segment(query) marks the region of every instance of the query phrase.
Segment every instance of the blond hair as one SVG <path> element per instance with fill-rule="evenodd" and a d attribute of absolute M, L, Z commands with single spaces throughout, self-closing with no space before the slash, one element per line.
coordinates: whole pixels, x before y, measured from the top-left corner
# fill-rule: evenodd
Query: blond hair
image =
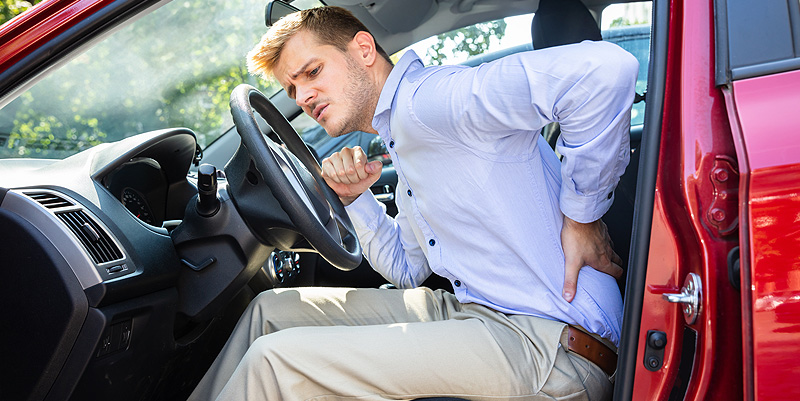
<path fill-rule="evenodd" d="M 270 28 L 260 41 L 247 55 L 247 68 L 250 73 L 260 75 L 266 79 L 269 79 L 285 45 L 296 33 L 304 29 L 313 33 L 318 41 L 324 45 L 331 45 L 343 52 L 347 52 L 347 45 L 359 31 L 370 32 L 350 11 L 340 7 L 327 6 L 298 11 L 282 18 Z M 385 51 L 376 43 L 376 48 L 379 54 L 391 64 L 391 60 Z"/>

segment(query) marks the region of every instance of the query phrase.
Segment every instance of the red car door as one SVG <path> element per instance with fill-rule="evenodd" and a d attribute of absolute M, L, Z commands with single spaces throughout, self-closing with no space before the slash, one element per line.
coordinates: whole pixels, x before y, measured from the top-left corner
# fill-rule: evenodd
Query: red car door
<path fill-rule="evenodd" d="M 727 81 L 725 99 L 738 157 L 741 181 L 739 196 L 740 200 L 741 294 L 744 345 L 743 349 L 745 394 L 755 400 L 800 399 L 800 384 L 795 378 L 800 371 L 796 359 L 800 352 L 800 229 L 800 115 L 800 46 L 800 3 L 796 1 L 774 1 L 761 5 L 757 14 L 745 2 L 728 0 L 726 10 L 727 33 L 718 28 L 718 34 L 728 39 L 727 75 L 717 81 Z"/>
<path fill-rule="evenodd" d="M 800 354 L 800 246 L 800 134 L 800 114 L 798 110 L 800 87 L 800 70 L 791 71 L 735 81 L 727 103 L 735 112 L 733 124 L 737 124 L 738 147 L 743 188 L 741 189 L 742 253 L 741 263 L 743 291 L 742 296 L 744 331 L 746 341 L 744 354 L 748 369 L 744 377 L 756 400 L 800 399 L 800 389 L 796 377 L 800 370 L 796 357 Z"/>
<path fill-rule="evenodd" d="M 653 76 L 647 95 L 648 105 L 663 101 L 660 119 L 645 120 L 645 141 L 658 140 L 656 153 L 643 153 L 641 163 L 652 163 L 653 157 L 657 159 L 648 247 L 644 266 L 633 263 L 631 269 L 646 269 L 646 276 L 641 291 L 641 320 L 636 341 L 636 359 L 626 358 L 626 369 L 636 368 L 630 397 L 637 400 L 672 400 L 741 399 L 741 340 L 739 294 L 728 279 L 727 256 L 738 243 L 737 196 L 738 190 L 738 166 L 725 111 L 722 92 L 714 80 L 714 1 L 655 1 L 654 6 L 654 42 L 651 55 Z M 659 63 L 663 63 L 663 88 L 657 84 Z M 625 302 L 629 303 L 635 294 L 628 290 Z M 618 382 L 616 399 L 623 399 Z M 636 316 L 626 309 L 626 320 Z M 636 199 L 643 208 L 644 197 Z M 629 280 L 628 287 L 636 285 Z"/>
<path fill-rule="evenodd" d="M 800 398 L 800 383 L 795 378 L 800 369 L 795 360 L 800 353 L 800 172 L 800 35 L 800 2 L 793 0 L 767 0 L 758 2 L 727 0 L 723 1 L 688 1 L 656 2 L 656 12 L 668 12 L 668 50 L 664 62 L 664 89 L 655 96 L 663 96 L 663 120 L 658 122 L 659 145 L 657 174 L 644 282 L 632 399 L 719 399 L 794 400 Z"/>

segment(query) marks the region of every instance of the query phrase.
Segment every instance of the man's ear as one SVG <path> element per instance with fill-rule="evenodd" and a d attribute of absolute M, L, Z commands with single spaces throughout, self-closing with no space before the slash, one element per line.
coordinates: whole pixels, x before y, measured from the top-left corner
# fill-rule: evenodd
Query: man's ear
<path fill-rule="evenodd" d="M 352 51 L 354 51 L 359 60 L 363 62 L 365 66 L 372 66 L 376 61 L 378 57 L 378 54 L 374 38 L 370 33 L 363 31 L 358 31 L 350 43 Z"/>

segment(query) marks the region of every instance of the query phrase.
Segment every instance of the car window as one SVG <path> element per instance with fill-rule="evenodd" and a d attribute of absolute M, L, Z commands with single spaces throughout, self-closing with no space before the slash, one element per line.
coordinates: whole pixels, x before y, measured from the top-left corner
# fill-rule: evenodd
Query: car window
<path fill-rule="evenodd" d="M 390 57 L 396 63 L 406 51 L 413 50 L 423 61 L 424 65 L 461 64 L 472 66 L 518 52 L 532 50 L 530 29 L 534 13 L 532 13 L 476 24 L 430 37 L 420 41 L 399 51 Z M 604 9 L 601 19 L 603 39 L 615 43 L 635 56 L 640 65 L 636 88 L 636 92 L 641 95 L 646 92 L 647 76 L 647 68 L 649 61 L 650 24 L 651 2 L 644 2 L 612 5 Z M 349 134 L 339 138 L 330 138 L 320 126 L 304 113 L 293 120 L 292 124 L 304 139 L 308 143 L 324 158 L 346 146 L 364 145 L 359 136 Z M 631 115 L 631 126 L 644 124 L 644 100 L 633 104 Z"/>
<path fill-rule="evenodd" d="M 234 2 L 223 0 L 182 0 L 170 2 L 112 34 L 39 82 L 0 111 L 0 157 L 62 158 L 104 142 L 111 142 L 146 131 L 172 127 L 188 127 L 196 133 L 202 147 L 233 126 L 228 106 L 230 93 L 235 86 L 243 82 L 256 86 L 269 95 L 280 89 L 280 85 L 253 77 L 246 70 L 245 55 L 265 31 L 262 0 L 245 0 Z"/>
<path fill-rule="evenodd" d="M 530 25 L 533 14 L 526 14 L 477 24 L 430 37 L 418 42 L 390 56 L 395 63 L 408 49 L 413 49 L 423 60 L 426 65 L 433 65 L 465 63 L 486 54 L 493 54 L 511 49 L 515 52 L 520 51 L 519 46 L 527 46 L 526 50 L 530 50 Z M 346 147 L 360 146 L 367 152 L 370 159 L 383 161 L 385 165 L 392 162 L 379 144 L 373 141 L 374 135 L 357 132 L 346 134 L 336 138 L 329 137 L 323 128 L 304 113 L 292 120 L 292 124 L 304 140 L 316 150 L 321 159 Z"/>
<path fill-rule="evenodd" d="M 615 43 L 635 56 L 639 63 L 639 70 L 635 88 L 637 94 L 642 95 L 646 93 L 647 85 L 647 77 L 649 61 L 650 35 L 650 24 L 652 1 L 610 5 L 604 9 L 601 18 L 602 35 L 603 40 Z M 645 101 L 643 100 L 634 104 L 631 111 L 631 126 L 644 124 Z"/>

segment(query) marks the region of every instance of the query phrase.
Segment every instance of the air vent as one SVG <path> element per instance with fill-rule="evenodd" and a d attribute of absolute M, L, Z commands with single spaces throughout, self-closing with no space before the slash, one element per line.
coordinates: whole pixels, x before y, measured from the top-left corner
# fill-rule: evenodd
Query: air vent
<path fill-rule="evenodd" d="M 97 264 L 118 260 L 122 258 L 121 252 L 104 229 L 102 228 L 82 210 L 58 213 L 57 217 L 68 226 L 89 252 L 94 262 Z"/>
<path fill-rule="evenodd" d="M 49 193 L 24 193 L 29 197 L 49 209 L 52 209 L 70 206 L 74 206 L 73 203 L 55 194 Z"/>

